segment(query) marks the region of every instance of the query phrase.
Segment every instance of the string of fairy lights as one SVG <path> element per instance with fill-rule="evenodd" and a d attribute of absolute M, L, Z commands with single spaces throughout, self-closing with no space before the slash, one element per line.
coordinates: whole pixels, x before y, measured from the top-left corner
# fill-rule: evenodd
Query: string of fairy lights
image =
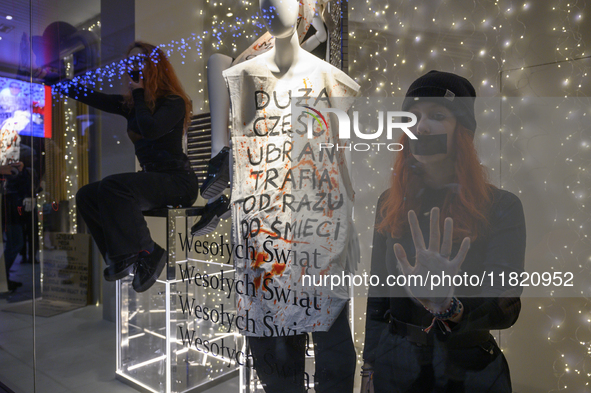
<path fill-rule="evenodd" d="M 77 129 L 73 106 L 76 104 L 69 100 L 65 105 L 64 127 L 65 125 L 64 136 L 66 141 L 65 148 L 64 157 L 66 161 L 66 171 L 65 175 L 66 193 L 69 208 L 68 215 L 70 222 L 70 226 L 73 233 L 77 233 L 76 207 L 75 200 L 75 196 L 78 189 L 78 181 L 76 157 L 77 156 L 76 147 L 77 143 L 76 132 Z"/>
<path fill-rule="evenodd" d="M 528 257 L 526 269 L 555 271 L 571 269 L 580 277 L 589 277 L 591 257 L 588 235 L 591 218 L 588 205 L 591 193 L 590 154 L 591 137 L 585 123 L 591 106 L 585 100 L 591 90 L 588 74 L 591 64 L 586 32 L 591 31 L 584 3 L 575 1 L 431 1 L 349 0 L 349 75 L 361 84 L 364 96 L 402 97 L 408 85 L 418 76 L 432 69 L 452 71 L 468 78 L 476 88 L 478 96 L 498 98 L 499 106 L 486 108 L 491 112 L 480 116 L 495 116 L 501 126 L 484 128 L 475 138 L 483 163 L 491 169 L 491 176 L 500 186 L 517 194 L 525 204 L 528 227 Z M 537 322 L 535 334 L 546 336 L 537 350 L 555 354 L 551 370 L 544 370 L 545 378 L 554 380 L 548 391 L 588 391 L 591 380 L 591 303 L 584 291 L 583 295 L 549 292 L 546 297 L 524 300 L 524 304 L 534 304 L 536 313 L 521 312 Z M 200 13 L 207 22 L 205 32 L 190 34 L 160 46 L 182 74 L 182 66 L 190 66 L 188 59 L 205 59 L 213 53 L 238 54 L 265 31 L 259 19 L 257 1 L 208 0 Z M 352 170 L 357 191 L 356 222 L 362 248 L 361 274 L 369 271 L 369 257 L 377 197 L 387 186 L 392 160 L 380 154 L 354 155 Z M 120 60 L 73 79 L 91 88 L 111 87 L 126 73 L 127 63 Z M 554 97 L 545 109 L 557 111 L 563 121 L 553 116 L 545 127 L 528 119 L 526 112 L 540 103 L 528 101 L 528 97 Z M 354 341 L 358 349 L 360 364 L 364 339 L 365 301 L 356 301 Z M 517 327 L 501 333 L 501 344 L 506 340 L 511 343 L 513 332 L 524 329 L 519 321 Z M 210 238 L 229 237 L 228 225 L 222 224 Z M 222 295 L 216 290 L 206 294 L 222 304 Z M 519 349 L 501 345 L 506 354 L 514 356 Z M 536 145 L 540 141 L 553 145 L 553 150 Z M 513 365 L 512 374 L 519 374 L 518 365 Z M 570 300 L 560 299 L 566 295 L 579 297 Z M 204 87 L 205 83 L 200 72 L 198 82 Z"/>

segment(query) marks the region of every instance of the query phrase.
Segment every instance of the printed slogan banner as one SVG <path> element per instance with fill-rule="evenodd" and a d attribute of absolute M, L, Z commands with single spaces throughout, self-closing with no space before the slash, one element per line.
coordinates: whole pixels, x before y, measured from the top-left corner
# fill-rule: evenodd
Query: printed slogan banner
<path fill-rule="evenodd" d="M 35 316 L 49 317 L 86 306 L 88 303 L 90 254 L 90 234 L 79 234 L 47 232 L 45 239 L 41 265 L 42 277 L 42 298 L 35 301 Z M 3 309 L 6 311 L 31 315 L 33 302 L 22 302 Z"/>
<path fill-rule="evenodd" d="M 42 295 L 44 300 L 64 301 L 73 305 L 83 306 L 88 303 L 89 270 L 90 256 L 90 234 L 74 234 L 49 232 L 47 238 L 48 242 L 44 243 L 43 270 L 43 280 Z"/>

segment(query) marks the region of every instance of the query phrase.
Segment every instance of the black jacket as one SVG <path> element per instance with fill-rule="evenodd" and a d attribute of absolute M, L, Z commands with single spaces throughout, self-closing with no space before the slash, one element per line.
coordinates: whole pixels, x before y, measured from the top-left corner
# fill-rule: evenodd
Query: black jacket
<path fill-rule="evenodd" d="M 67 88 L 61 88 L 60 91 L 70 97 L 99 110 L 123 116 L 127 119 L 127 127 L 128 135 L 134 144 L 136 155 L 141 166 L 148 164 L 155 164 L 174 161 L 186 161 L 187 158 L 183 151 L 183 132 L 185 116 L 185 102 L 180 96 L 172 95 L 158 99 L 153 114 L 149 109 L 144 98 L 144 89 L 136 89 L 132 92 L 134 105 L 130 111 L 124 104 L 124 99 L 122 95 L 100 93 L 80 85 L 72 85 Z"/>
<path fill-rule="evenodd" d="M 510 291 L 507 283 L 509 272 L 524 272 L 524 265 L 526 241 L 525 221 L 522 204 L 518 197 L 507 191 L 492 187 L 493 203 L 489 216 L 490 228 L 487 234 L 478 238 L 473 242 L 462 265 L 460 273 L 474 274 L 481 277 L 484 272 L 487 278 L 492 273 L 495 278 L 494 285 L 490 286 L 490 280 L 486 279 L 481 287 L 461 287 L 455 289 L 455 294 L 464 306 L 463 318 L 457 325 L 452 323 L 452 333 L 446 337 L 457 336 L 470 331 L 508 328 L 516 321 L 520 311 L 519 288 Z M 388 327 L 387 313 L 399 321 L 424 327 L 430 326 L 433 318 L 429 312 L 409 298 L 404 289 L 400 287 L 372 287 L 368 293 L 364 355 L 364 360 L 371 363 L 375 360 L 375 353 L 382 331 Z M 371 266 L 371 273 L 380 276 L 380 282 L 385 282 L 387 275 L 400 275 L 392 245 L 399 242 L 404 248 L 411 265 L 415 256 L 415 249 L 411 234 L 407 233 L 399 240 L 374 230 Z M 421 212 L 416 212 L 426 245 L 428 247 L 430 225 L 428 212 L 435 206 L 442 207 L 447 190 L 424 188 L 420 197 L 422 202 Z M 376 212 L 376 225 L 381 222 L 380 209 L 387 196 L 388 190 L 380 196 Z M 451 258 L 457 254 L 460 244 L 453 243 Z M 505 286 L 501 288 L 499 276 L 501 272 L 505 272 Z M 434 334 L 442 334 L 442 330 L 436 329 Z"/>

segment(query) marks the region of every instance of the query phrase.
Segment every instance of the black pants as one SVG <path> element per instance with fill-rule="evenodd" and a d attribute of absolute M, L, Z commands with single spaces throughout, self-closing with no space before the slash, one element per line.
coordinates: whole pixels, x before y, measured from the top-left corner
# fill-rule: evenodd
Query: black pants
<path fill-rule="evenodd" d="M 283 337 L 249 337 L 248 341 L 254 360 L 254 364 L 257 374 L 263 385 L 266 393 L 301 393 L 307 391 L 305 385 L 307 381 L 304 373 L 305 367 L 305 357 L 307 346 L 307 334 Z M 348 321 L 347 305 L 346 305 L 328 332 L 316 332 L 312 333 L 314 343 L 315 365 L 314 380 L 316 393 L 349 393 L 353 392 L 356 357 Z"/>
<path fill-rule="evenodd" d="M 24 232 L 26 225 L 26 218 L 22 215 L 25 213 L 22 204 L 23 198 L 15 193 L 7 193 L 3 199 L 3 217 L 2 228 L 6 236 L 6 240 L 4 252 L 6 275 L 7 279 L 10 280 L 10 270 L 19 253 L 22 249 L 24 244 Z"/>
<path fill-rule="evenodd" d="M 34 206 L 31 212 L 25 212 L 24 210 L 22 214 L 25 222 L 23 234 L 24 236 L 23 243 L 23 247 L 21 253 L 24 261 L 28 259 L 30 263 L 34 263 L 36 260 L 36 251 L 39 250 L 39 236 L 37 236 L 39 226 L 37 210 Z M 27 253 L 29 256 L 27 259 Z"/>
<path fill-rule="evenodd" d="M 405 337 L 390 333 L 386 328 L 381 336 L 376 354 L 374 365 L 374 387 L 376 392 L 413 393 L 512 393 L 509 369 L 504 356 L 492 336 L 487 341 L 472 347 L 451 349 L 447 347 L 438 340 L 431 346 L 420 346 L 409 341 Z"/>
<path fill-rule="evenodd" d="M 151 250 L 154 246 L 147 224 L 143 216 L 142 211 L 169 206 L 191 206 L 197 198 L 198 192 L 198 181 L 193 172 L 139 172 L 111 175 L 98 182 L 92 183 L 80 188 L 76 195 L 76 201 L 79 213 L 83 218 L 106 261 L 123 259 L 138 253 L 143 250 Z"/>

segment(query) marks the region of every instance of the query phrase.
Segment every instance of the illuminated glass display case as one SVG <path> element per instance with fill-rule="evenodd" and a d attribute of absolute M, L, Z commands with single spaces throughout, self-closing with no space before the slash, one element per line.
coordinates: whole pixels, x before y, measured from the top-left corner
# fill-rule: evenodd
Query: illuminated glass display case
<path fill-rule="evenodd" d="M 203 238 L 185 238 L 189 209 L 169 209 L 167 218 L 168 250 L 168 264 L 157 282 L 146 292 L 136 293 L 132 287 L 133 276 L 117 282 L 117 378 L 139 389 L 154 392 L 187 392 L 200 390 L 238 374 L 238 367 L 247 361 L 244 349 L 244 340 L 230 322 L 235 314 L 234 298 L 218 285 L 224 277 L 233 276 L 233 266 L 222 262 L 221 258 L 205 259 L 196 259 L 190 249 L 195 250 L 195 243 L 204 242 Z M 204 278 L 213 285 L 204 286 Z"/>

